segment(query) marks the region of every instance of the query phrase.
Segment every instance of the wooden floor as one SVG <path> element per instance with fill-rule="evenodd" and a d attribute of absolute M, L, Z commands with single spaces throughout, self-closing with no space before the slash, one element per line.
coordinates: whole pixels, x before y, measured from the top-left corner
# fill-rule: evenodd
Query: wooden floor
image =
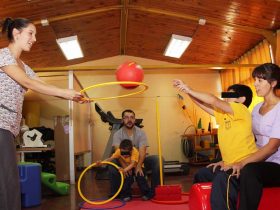
<path fill-rule="evenodd" d="M 79 210 L 79 204 L 83 201 L 80 197 L 78 193 L 76 185 L 72 185 L 70 190 L 70 194 L 67 196 L 60 196 L 56 195 L 48 189 L 43 188 L 42 193 L 42 205 L 30 208 L 22 208 L 28 210 Z M 81 188 L 84 195 L 89 199 L 94 199 L 105 198 L 109 193 L 110 186 L 109 184 L 109 180 L 95 180 L 95 173 L 88 172 L 84 177 L 81 184 Z M 182 186 L 182 192 L 188 192 L 192 183 L 194 173 L 197 171 L 198 167 L 191 167 L 189 175 L 175 174 L 166 174 L 164 180 L 165 178 L 165 185 L 169 185 L 178 184 Z"/>

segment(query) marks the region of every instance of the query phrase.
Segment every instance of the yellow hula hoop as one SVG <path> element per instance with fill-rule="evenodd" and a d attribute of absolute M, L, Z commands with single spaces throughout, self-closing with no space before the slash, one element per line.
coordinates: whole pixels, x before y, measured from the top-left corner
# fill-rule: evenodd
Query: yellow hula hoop
<path fill-rule="evenodd" d="M 81 174 L 78 180 L 78 190 L 79 194 L 84 201 L 90 204 L 97 205 L 103 204 L 107 203 L 111 201 L 118 195 L 122 188 L 124 182 L 124 178 L 123 173 L 119 171 L 119 172 L 121 176 L 121 182 L 118 191 L 110 198 L 106 200 L 102 201 L 91 201 L 86 198 L 81 191 L 81 187 L 80 186 L 82 178 L 87 171 L 96 165 L 96 163 L 92 163 L 94 164 L 89 165 Z M 111 162 L 105 161 L 103 161 L 100 163 L 112 165 L 113 166 L 118 170 L 119 166 Z"/>
<path fill-rule="evenodd" d="M 120 81 L 116 82 L 110 82 L 102 83 L 90 86 L 80 91 L 80 93 L 84 93 L 86 91 L 90 89 L 92 89 L 105 86 L 109 86 L 119 84 L 136 85 L 140 85 L 144 87 L 141 90 L 137 91 L 127 94 L 120 95 L 116 96 L 104 97 L 94 98 L 90 98 L 90 101 L 105 100 L 113 99 L 117 98 L 121 98 L 130 96 L 134 95 L 139 94 L 147 90 L 148 88 L 148 86 L 144 83 L 140 82 L 124 81 Z"/>

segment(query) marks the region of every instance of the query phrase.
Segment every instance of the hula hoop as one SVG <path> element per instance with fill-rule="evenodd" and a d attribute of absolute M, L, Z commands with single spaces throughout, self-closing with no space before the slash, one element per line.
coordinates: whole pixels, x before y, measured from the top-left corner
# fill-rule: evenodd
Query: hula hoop
<path fill-rule="evenodd" d="M 80 186 L 82 178 L 86 172 L 94 166 L 96 165 L 96 163 L 92 163 L 94 164 L 89 165 L 81 174 L 78 180 L 78 190 L 79 194 L 84 201 L 90 204 L 97 205 L 104 204 L 109 202 L 115 198 L 118 195 L 122 188 L 124 182 L 124 178 L 123 173 L 119 171 L 119 172 L 121 176 L 121 182 L 119 188 L 115 194 L 110 198 L 106 200 L 102 201 L 91 201 L 84 196 L 81 190 L 81 188 Z M 105 161 L 103 161 L 100 163 L 107 164 L 114 166 L 117 169 L 120 167 L 111 162 Z"/>
<path fill-rule="evenodd" d="M 111 99 L 127 97 L 133 95 L 139 94 L 147 90 L 148 88 L 148 86 L 144 83 L 140 82 L 124 81 L 120 81 L 116 82 L 110 82 L 102 83 L 90 86 L 80 91 L 80 93 L 84 93 L 86 91 L 90 89 L 92 89 L 105 86 L 109 86 L 119 84 L 136 85 L 140 85 L 144 87 L 141 90 L 127 94 L 126 94 L 115 96 L 106 97 L 92 98 L 88 99 L 91 101 L 102 100 L 107 100 Z"/>

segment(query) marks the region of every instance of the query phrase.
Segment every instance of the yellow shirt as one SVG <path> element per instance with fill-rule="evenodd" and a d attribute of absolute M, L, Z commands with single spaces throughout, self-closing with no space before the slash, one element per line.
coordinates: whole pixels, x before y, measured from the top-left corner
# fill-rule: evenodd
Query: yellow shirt
<path fill-rule="evenodd" d="M 242 160 L 249 156 L 253 153 L 257 151 L 257 148 L 255 142 L 254 136 L 252 132 L 252 120 L 251 115 L 249 111 L 245 105 L 238 103 L 231 102 L 230 105 L 234 113 L 233 115 L 225 113 L 220 110 L 215 110 L 214 115 L 216 119 L 217 124 L 219 124 L 218 134 L 218 138 L 219 146 L 221 153 L 223 161 L 227 164 L 231 164 Z"/>
<path fill-rule="evenodd" d="M 129 164 L 132 162 L 130 161 L 135 161 L 137 164 L 139 157 L 139 153 L 138 151 L 134 146 L 131 153 L 131 156 L 127 157 L 122 156 L 121 153 L 121 152 L 119 148 L 114 152 L 116 153 L 113 153 L 111 157 L 117 159 L 121 158 L 125 163 Z"/>

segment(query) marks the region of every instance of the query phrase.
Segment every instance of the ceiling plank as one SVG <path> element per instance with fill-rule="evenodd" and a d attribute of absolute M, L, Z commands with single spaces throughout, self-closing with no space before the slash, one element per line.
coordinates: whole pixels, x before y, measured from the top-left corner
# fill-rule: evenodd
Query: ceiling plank
<path fill-rule="evenodd" d="M 126 53 L 126 44 L 127 32 L 128 14 L 128 9 L 127 5 L 129 4 L 129 0 L 122 0 L 121 18 L 120 35 L 120 55 L 125 55 Z"/>
<path fill-rule="evenodd" d="M 227 26 L 240 29 L 245 31 L 262 35 L 265 37 L 269 35 L 274 33 L 273 31 L 261 29 L 253 27 L 246 26 L 240 25 L 235 24 L 219 20 L 212 18 L 207 17 L 203 17 L 205 20 L 206 18 L 206 24 L 209 23 L 220 26 Z M 180 18 L 181 18 L 198 22 L 202 17 L 199 17 L 185 14 L 158 9 L 152 8 L 148 8 L 140 6 L 136 6 L 128 5 L 129 9 L 132 9 L 147 12 L 164 15 Z"/>
<path fill-rule="evenodd" d="M 165 69 L 205 69 L 220 70 L 238 68 L 244 67 L 249 68 L 254 68 L 261 64 L 188 64 L 186 65 L 142 65 L 143 69 L 148 70 L 156 69 L 160 70 Z M 82 71 L 87 70 L 91 71 L 100 70 L 116 70 L 117 66 L 66 66 L 64 67 L 56 67 L 38 68 L 34 68 L 35 73 L 36 72 L 60 72 L 72 70 L 75 71 Z"/>

